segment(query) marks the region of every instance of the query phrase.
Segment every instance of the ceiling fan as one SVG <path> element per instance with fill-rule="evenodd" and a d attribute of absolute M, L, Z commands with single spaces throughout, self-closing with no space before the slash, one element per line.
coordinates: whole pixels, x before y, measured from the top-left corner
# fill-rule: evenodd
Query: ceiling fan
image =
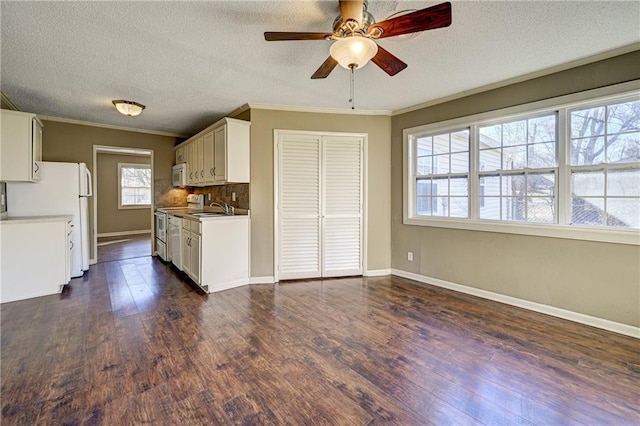
<path fill-rule="evenodd" d="M 330 48 L 330 55 L 310 78 L 319 79 L 326 78 L 338 64 L 352 71 L 365 65 L 370 60 L 392 77 L 406 68 L 407 64 L 377 44 L 374 40 L 445 27 L 451 25 L 451 3 L 447 2 L 376 23 L 373 17 L 367 10 L 367 0 L 339 0 L 340 14 L 335 20 L 332 33 L 312 32 L 264 32 L 265 41 L 316 40 L 334 40 Z"/>

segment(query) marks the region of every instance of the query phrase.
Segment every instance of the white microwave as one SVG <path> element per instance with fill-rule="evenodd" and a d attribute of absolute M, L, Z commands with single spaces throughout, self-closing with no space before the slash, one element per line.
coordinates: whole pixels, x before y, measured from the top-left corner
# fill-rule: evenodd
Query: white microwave
<path fill-rule="evenodd" d="M 182 164 L 177 164 L 173 166 L 172 171 L 172 185 L 175 187 L 183 187 L 187 185 L 187 163 L 180 163 Z"/>

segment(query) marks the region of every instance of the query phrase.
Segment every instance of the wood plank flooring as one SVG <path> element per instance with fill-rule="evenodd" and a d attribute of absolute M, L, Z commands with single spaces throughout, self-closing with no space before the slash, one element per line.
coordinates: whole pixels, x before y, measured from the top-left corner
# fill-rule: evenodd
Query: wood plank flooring
<path fill-rule="evenodd" d="M 74 279 L 62 294 L 1 305 L 1 362 L 2 424 L 165 424 L 169 425 L 226 424 L 320 424 L 343 425 L 395 424 L 410 425 L 539 424 L 634 425 L 640 424 L 640 340 L 394 277 L 336 279 L 249 286 L 209 295 L 199 292 L 171 268 L 153 257 L 96 264 L 83 279 Z"/>
<path fill-rule="evenodd" d="M 107 237 L 99 237 L 97 240 L 97 262 L 99 263 L 123 260 L 147 256 L 151 256 L 151 234 L 134 234 L 130 235 Z"/>

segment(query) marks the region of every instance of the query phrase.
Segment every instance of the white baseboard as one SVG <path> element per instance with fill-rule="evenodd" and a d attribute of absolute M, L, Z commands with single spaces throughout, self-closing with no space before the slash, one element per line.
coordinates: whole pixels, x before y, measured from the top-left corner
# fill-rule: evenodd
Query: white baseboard
<path fill-rule="evenodd" d="M 242 280 L 237 280 L 226 283 L 216 285 L 215 287 L 213 286 L 209 286 L 209 293 L 212 293 L 226 290 L 247 285 L 249 284 L 249 279 L 240 279 Z"/>
<path fill-rule="evenodd" d="M 151 233 L 151 228 L 146 230 L 121 231 L 117 232 L 101 233 L 97 234 L 97 237 L 107 237 L 122 236 L 131 235 L 146 234 Z"/>
<path fill-rule="evenodd" d="M 559 308 L 484 290 L 409 272 L 396 269 L 392 269 L 391 274 L 428 284 L 495 301 L 564 319 L 625 335 L 637 338 L 640 338 L 640 327 L 636 327 Z"/>
<path fill-rule="evenodd" d="M 249 281 L 250 284 L 272 284 L 276 282 L 274 277 L 272 276 L 264 276 L 260 277 L 251 277 Z"/>
<path fill-rule="evenodd" d="M 377 270 L 369 270 L 365 272 L 364 276 L 370 277 L 385 276 L 393 274 L 391 269 L 379 269 Z"/>

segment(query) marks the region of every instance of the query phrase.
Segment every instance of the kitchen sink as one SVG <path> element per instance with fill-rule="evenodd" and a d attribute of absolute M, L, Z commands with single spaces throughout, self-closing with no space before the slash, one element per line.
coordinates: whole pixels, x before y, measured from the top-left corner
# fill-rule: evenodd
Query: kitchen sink
<path fill-rule="evenodd" d="M 192 213 L 189 215 L 194 216 L 199 216 L 197 217 L 206 216 L 225 216 L 225 213 L 219 212 L 204 212 L 200 213 Z"/>

